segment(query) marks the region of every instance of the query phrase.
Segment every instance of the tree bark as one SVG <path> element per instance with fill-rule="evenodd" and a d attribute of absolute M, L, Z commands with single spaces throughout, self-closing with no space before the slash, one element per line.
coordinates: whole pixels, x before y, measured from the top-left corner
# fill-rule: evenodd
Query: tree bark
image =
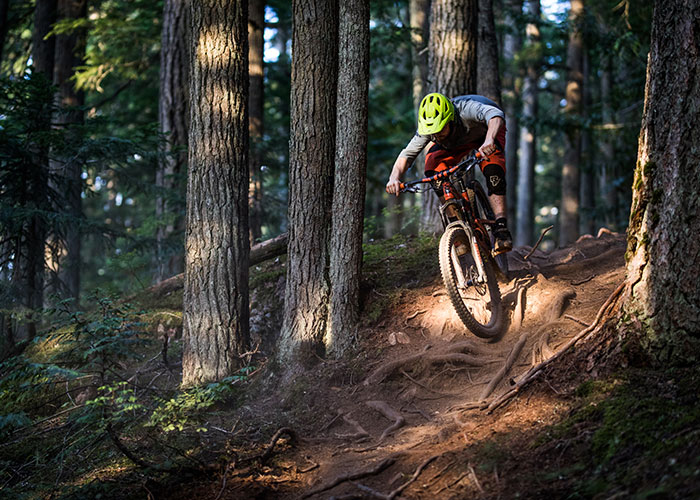
<path fill-rule="evenodd" d="M 64 248 L 65 257 L 59 261 L 58 284 L 54 280 L 53 291 L 65 290 L 67 296 L 75 299 L 77 308 L 80 290 L 81 247 L 80 220 L 82 216 L 82 165 L 73 158 L 59 158 L 50 162 L 51 175 L 60 177 L 60 189 L 65 198 L 64 206 L 59 208 L 67 213 L 68 219 L 61 243 L 55 243 Z M 84 119 L 82 107 L 84 103 L 84 93 L 76 88 L 72 79 L 78 66 L 82 65 L 85 54 L 86 40 L 86 32 L 84 28 L 79 28 L 70 33 L 56 36 L 53 82 L 57 88 L 56 103 L 59 108 L 53 120 L 54 126 L 66 131 L 65 140 L 69 143 L 79 138 L 70 129 L 82 123 Z M 87 17 L 87 0 L 57 0 L 58 19 L 79 20 Z"/>
<path fill-rule="evenodd" d="M 591 137 L 590 130 L 586 125 L 582 125 L 580 131 L 581 139 L 581 174 L 580 197 L 581 202 L 580 229 L 580 234 L 596 235 L 596 208 L 595 197 L 596 193 L 595 188 L 596 164 L 592 162 L 590 157 L 591 151 Z M 581 114 L 581 119 L 583 123 L 587 123 L 589 110 L 591 101 L 589 80 L 590 82 L 590 63 L 587 48 L 584 44 L 583 59 L 583 98 Z"/>
<path fill-rule="evenodd" d="M 478 0 L 432 0 L 431 15 L 429 61 L 430 73 L 434 79 L 429 86 L 432 91 L 443 93 L 449 97 L 475 93 L 477 88 L 477 38 Z"/>
<path fill-rule="evenodd" d="M 312 353 L 322 352 L 327 323 L 330 288 L 328 273 L 332 197 L 333 189 L 333 166 L 335 159 L 336 103 L 338 64 L 338 4 L 336 0 L 317 2 L 309 0 L 293 0 L 292 76 L 290 146 L 288 233 L 289 237 L 284 319 L 279 346 L 279 354 L 282 361 L 288 366 L 314 358 Z"/>
<path fill-rule="evenodd" d="M 8 20 L 9 6 L 10 0 L 0 0 L 0 62 L 2 62 L 4 53 L 4 47 L 7 36 L 8 30 Z"/>
<path fill-rule="evenodd" d="M 250 81 L 249 102 L 250 165 L 249 198 L 249 211 L 250 239 L 251 245 L 260 240 L 262 236 L 262 222 L 263 218 L 262 207 L 262 172 L 261 168 L 263 161 L 262 141 L 264 128 L 263 124 L 264 108 L 264 65 L 263 58 L 264 52 L 265 0 L 250 0 L 249 5 L 248 35 L 249 39 L 249 77 Z"/>
<path fill-rule="evenodd" d="M 47 77 L 49 82 L 53 80 L 54 65 L 56 38 L 53 36 L 46 38 L 56 20 L 57 12 L 57 0 L 37 0 L 35 8 L 34 27 L 32 35 L 32 58 L 35 72 L 43 74 Z"/>
<path fill-rule="evenodd" d="M 532 245 L 534 229 L 534 172 L 537 156 L 537 142 L 536 127 L 538 112 L 538 90 L 537 83 L 539 78 L 540 54 L 540 32 L 539 28 L 540 12 L 540 0 L 528 0 L 528 11 L 529 21 L 526 28 L 526 43 L 529 48 L 530 58 L 527 62 L 526 75 L 523 82 L 522 97 L 522 117 L 520 131 L 517 208 L 517 220 L 515 246 Z"/>
<path fill-rule="evenodd" d="M 429 71 L 428 60 L 428 53 L 430 29 L 429 16 L 431 5 L 431 0 L 409 0 L 409 15 L 411 31 L 411 54 L 413 66 L 413 98 L 416 120 L 419 104 L 426 92 Z M 426 231 L 433 231 L 441 226 L 438 209 L 439 205 L 437 199 L 432 192 L 420 193 L 421 210 L 420 229 Z M 423 172 L 425 155 L 421 154 L 415 159 L 413 167 L 418 171 Z M 389 196 L 387 205 L 389 209 L 398 204 L 402 197 Z"/>
<path fill-rule="evenodd" d="M 186 241 L 183 327 L 183 387 L 221 379 L 234 373 L 242 364 L 240 357 L 247 349 L 249 342 L 248 260 L 249 254 L 247 189 L 248 185 L 248 70 L 247 3 L 234 0 L 191 0 L 189 13 L 191 17 L 190 124 L 189 136 Z"/>
<path fill-rule="evenodd" d="M 477 61 L 477 93 L 491 99 L 500 105 L 502 100 L 501 97 L 501 82 L 499 68 L 499 56 L 498 43 L 495 26 L 493 6 L 493 0 L 478 0 L 478 39 L 477 48 L 478 52 Z"/>
<path fill-rule="evenodd" d="M 336 167 L 333 198 L 330 256 L 330 279 L 331 289 L 329 317 L 325 343 L 329 352 L 336 357 L 342 356 L 355 339 L 358 330 L 360 298 L 359 293 L 361 274 L 366 170 L 367 166 L 368 90 L 369 82 L 369 23 L 370 17 L 369 0 L 346 0 L 340 4 L 336 153 Z"/>
<path fill-rule="evenodd" d="M 633 187 L 633 197 L 628 236 L 626 295 L 622 318 L 631 317 L 631 325 L 640 331 L 642 344 L 660 362 L 696 362 L 700 348 L 700 289 L 697 285 L 697 277 L 700 273 L 700 204 L 698 196 L 700 188 L 700 125 L 697 111 L 700 105 L 700 2 L 696 0 L 670 0 L 656 6 L 653 17 L 650 52 L 648 62 L 644 112 L 639 140 L 638 155 Z"/>
<path fill-rule="evenodd" d="M 156 200 L 156 219 L 159 223 L 156 234 L 156 249 L 157 269 L 154 281 L 159 282 L 181 272 L 184 264 L 183 259 L 172 239 L 183 232 L 183 221 L 179 214 L 179 207 L 170 200 L 176 199 L 175 194 L 180 192 L 181 186 L 180 179 L 186 171 L 187 155 L 189 107 L 188 100 L 189 76 L 188 51 L 188 10 L 184 0 L 165 0 L 164 4 L 161 42 L 160 69 L 159 124 L 160 132 L 165 139 L 164 148 L 156 172 L 155 185 L 161 189 L 161 193 Z"/>
<path fill-rule="evenodd" d="M 613 80 L 612 58 L 608 55 L 604 55 L 601 62 L 600 93 L 602 124 L 603 128 L 599 141 L 601 161 L 602 166 L 599 179 L 599 190 L 603 203 L 604 225 L 612 230 L 618 230 L 618 212 L 617 189 L 614 184 L 617 174 L 614 141 L 605 127 L 613 124 L 614 116 L 611 99 Z"/>
<path fill-rule="evenodd" d="M 515 57 L 522 47 L 522 35 L 517 20 L 522 14 L 522 0 L 510 0 L 504 7 L 506 31 L 504 36 L 503 51 L 503 58 L 505 62 L 502 95 L 507 124 L 506 139 L 506 155 L 507 217 L 510 222 L 511 230 L 517 242 L 517 199 L 518 177 L 518 155 L 520 124 L 519 115 L 520 86 L 519 81 L 519 69 L 516 64 Z"/>
<path fill-rule="evenodd" d="M 561 191 L 561 204 L 559 212 L 559 246 L 565 246 L 575 241 L 579 237 L 580 183 L 581 139 L 580 125 L 583 97 L 583 43 L 582 28 L 584 8 L 584 0 L 572 0 L 569 15 L 570 30 L 567 57 L 568 73 L 566 91 L 566 106 L 564 110 L 568 123 L 565 135 L 566 141 L 566 150 L 562 172 Z"/>
<path fill-rule="evenodd" d="M 478 0 L 431 0 L 431 7 L 429 53 L 429 67 L 433 80 L 428 83 L 427 90 L 431 92 L 440 92 L 449 97 L 475 93 L 477 89 L 477 76 Z M 431 218 L 424 214 L 423 226 L 426 231 L 439 233 L 442 228 L 437 208 L 438 202 L 434 201 L 435 207 L 432 213 L 437 215 Z M 426 195 L 435 198 L 434 193 L 426 193 Z M 432 228 L 428 225 L 432 221 Z"/>

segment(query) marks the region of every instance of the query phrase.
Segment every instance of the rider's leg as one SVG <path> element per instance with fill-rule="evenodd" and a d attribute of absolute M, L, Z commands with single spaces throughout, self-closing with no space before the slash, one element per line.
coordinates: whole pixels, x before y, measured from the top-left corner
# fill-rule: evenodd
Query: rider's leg
<path fill-rule="evenodd" d="M 481 165 L 484 176 L 487 184 L 489 201 L 494 212 L 496 223 L 494 226 L 494 235 L 495 239 L 494 248 L 497 253 L 505 252 L 512 249 L 512 237 L 507 227 L 506 192 L 505 167 L 505 157 L 502 151 L 500 150 L 488 157 Z"/>

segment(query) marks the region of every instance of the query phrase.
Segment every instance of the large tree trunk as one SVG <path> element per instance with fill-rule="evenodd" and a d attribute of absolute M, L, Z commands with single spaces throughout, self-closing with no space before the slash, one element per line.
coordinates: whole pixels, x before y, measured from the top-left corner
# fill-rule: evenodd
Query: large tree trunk
<path fill-rule="evenodd" d="M 346 0 L 340 4 L 336 153 L 336 167 L 333 198 L 330 261 L 331 300 L 325 345 L 338 358 L 346 351 L 356 336 L 359 319 L 359 289 L 361 274 L 367 147 L 369 64 L 369 0 Z"/>
<path fill-rule="evenodd" d="M 499 69 L 499 57 L 498 42 L 495 27 L 493 7 L 493 0 L 478 0 L 478 39 L 477 48 L 478 52 L 477 63 L 477 93 L 491 99 L 501 105 L 501 83 Z"/>
<path fill-rule="evenodd" d="M 477 42 L 478 0 L 431 0 L 431 7 L 429 53 L 429 67 L 433 80 L 429 82 L 427 90 L 442 93 L 449 97 L 475 93 L 477 89 Z M 423 228 L 427 231 L 437 233 L 442 230 L 437 208 L 438 204 L 435 200 L 435 217 L 431 219 L 424 215 Z M 433 193 L 426 193 L 426 196 L 434 197 Z M 428 221 L 432 222 L 432 227 L 428 226 Z"/>
<path fill-rule="evenodd" d="M 656 6 L 653 18 L 644 112 L 640 136 L 628 235 L 626 300 L 623 312 L 640 331 L 643 345 L 661 362 L 696 362 L 700 348 L 700 288 L 696 282 L 700 271 L 700 204 L 698 196 L 700 189 L 700 118 L 693 110 L 700 109 L 700 25 L 699 21 L 700 0 L 670 0 Z"/>
<path fill-rule="evenodd" d="M 293 0 L 293 41 L 290 146 L 288 232 L 289 238 L 284 317 L 279 347 L 280 359 L 289 366 L 307 359 L 309 353 L 323 350 L 323 338 L 326 332 L 330 291 L 328 272 L 334 161 L 335 157 L 336 103 L 338 64 L 338 4 L 336 0 L 317 2 L 310 0 Z"/>
<path fill-rule="evenodd" d="M 63 290 L 67 296 L 76 299 L 76 308 L 80 290 L 81 247 L 80 220 L 82 216 L 82 165 L 72 156 L 51 161 L 50 170 L 52 176 L 56 175 L 62 179 L 58 182 L 65 199 L 64 206 L 59 208 L 66 212 L 68 219 L 61 242 L 54 241 L 60 248 L 59 255 L 64 252 L 66 256 L 58 262 L 59 268 L 58 278 L 60 283 L 54 282 L 53 291 Z M 70 132 L 71 128 L 83 123 L 84 117 L 82 107 L 84 103 L 84 93 L 76 89 L 72 78 L 77 68 L 83 64 L 86 42 L 86 29 L 79 28 L 70 33 L 56 36 L 53 83 L 57 88 L 56 102 L 60 108 L 53 120 L 54 126 L 67 131 L 64 139 L 69 143 L 77 139 L 77 135 Z M 87 0 L 58 0 L 58 19 L 77 20 L 87 18 Z"/>
<path fill-rule="evenodd" d="M 183 257 L 172 239 L 183 231 L 183 223 L 178 207 L 169 200 L 177 198 L 171 194 L 180 191 L 181 185 L 179 181 L 186 171 L 189 109 L 188 104 L 189 75 L 188 54 L 189 50 L 188 37 L 188 8 L 183 0 L 165 0 L 164 4 L 160 66 L 159 130 L 165 139 L 163 154 L 156 170 L 156 184 L 163 192 L 156 198 L 156 219 L 159 224 L 156 235 L 157 271 L 155 277 L 156 283 L 181 272 L 183 267 Z"/>
<path fill-rule="evenodd" d="M 247 350 L 249 339 L 248 259 L 249 255 L 247 190 L 248 186 L 248 70 L 247 3 L 234 0 L 192 0 L 190 4 L 191 27 L 190 116 L 188 167 L 186 256 L 185 265 L 183 332 L 183 387 L 221 379 L 234 373 L 242 365 L 241 355 Z"/>
<path fill-rule="evenodd" d="M 559 212 L 559 245 L 563 247 L 575 241 L 579 237 L 580 183 L 581 139 L 580 121 L 582 109 L 583 95 L 583 45 L 582 28 L 584 8 L 584 0 L 572 0 L 569 16 L 570 31 L 567 58 L 568 73 L 566 91 L 566 99 L 567 103 L 564 111 L 568 122 L 566 133 L 566 149 L 561 184 L 561 204 Z"/>
<path fill-rule="evenodd" d="M 433 91 L 442 93 L 450 97 L 475 93 L 477 88 L 477 34 L 478 0 L 432 0 L 429 54 L 429 61 L 430 73 L 434 78 L 428 87 Z"/>
<path fill-rule="evenodd" d="M 250 83 L 249 98 L 250 167 L 249 196 L 249 214 L 250 236 L 251 245 L 260 240 L 262 236 L 262 172 L 261 168 L 263 161 L 262 141 L 264 129 L 263 125 L 264 107 L 264 65 L 263 58 L 264 52 L 265 0 L 250 0 L 249 5 L 248 35 L 249 39 L 249 79 Z"/>
<path fill-rule="evenodd" d="M 503 108 L 506 115 L 507 126 L 506 137 L 506 183 L 507 217 L 510 222 L 511 230 L 517 242 L 517 215 L 518 159 L 519 134 L 520 130 L 519 109 L 519 92 L 518 77 L 519 69 L 516 64 L 515 57 L 522 47 L 522 36 L 516 20 L 518 16 L 522 15 L 522 0 L 510 0 L 504 8 L 506 30 L 503 46 L 503 58 L 505 62 L 503 88 Z"/>
<path fill-rule="evenodd" d="M 537 145 L 536 126 L 538 111 L 538 84 L 540 62 L 538 57 L 540 40 L 539 22 L 540 16 L 540 0 L 528 0 L 528 13 L 530 20 L 526 28 L 526 43 L 529 48 L 530 58 L 527 62 L 526 75 L 523 82 L 522 97 L 522 118 L 520 130 L 517 207 L 517 221 L 515 246 L 532 245 L 534 229 L 534 171 L 537 154 Z"/>

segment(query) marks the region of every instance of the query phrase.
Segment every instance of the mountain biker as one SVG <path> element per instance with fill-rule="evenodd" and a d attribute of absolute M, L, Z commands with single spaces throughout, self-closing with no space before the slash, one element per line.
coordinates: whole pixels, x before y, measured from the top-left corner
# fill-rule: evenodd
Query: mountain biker
<path fill-rule="evenodd" d="M 512 250 L 512 238 L 507 226 L 506 211 L 505 146 L 506 126 L 504 113 L 496 103 L 485 97 L 477 95 L 465 95 L 449 99 L 441 93 L 432 93 L 424 96 L 419 108 L 417 133 L 397 157 L 386 185 L 386 192 L 398 196 L 400 189 L 401 178 L 424 148 L 429 146 L 425 161 L 425 176 L 429 177 L 456 164 L 473 150 L 478 149 L 485 159 L 480 165 L 487 182 L 489 199 L 496 218 L 494 229 L 495 242 L 494 249 L 497 254 Z M 445 201 L 440 181 L 435 181 L 432 186 L 441 203 Z"/>

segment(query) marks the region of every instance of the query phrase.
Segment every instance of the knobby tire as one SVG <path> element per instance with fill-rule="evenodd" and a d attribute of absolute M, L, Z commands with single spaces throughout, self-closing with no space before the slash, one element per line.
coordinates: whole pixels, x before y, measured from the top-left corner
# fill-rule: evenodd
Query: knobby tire
<path fill-rule="evenodd" d="M 461 226 L 456 225 L 447 227 L 440 241 L 439 252 L 440 269 L 447 292 L 454 308 L 464 325 L 476 336 L 489 339 L 499 336 L 502 332 L 504 325 L 504 314 L 499 287 L 491 259 L 482 259 L 486 276 L 486 283 L 480 285 L 462 286 L 462 293 L 460 289 L 457 265 L 461 267 L 465 276 L 476 273 L 476 264 L 471 251 L 467 234 Z M 457 257 L 456 243 L 469 251 Z M 490 315 L 489 311 L 488 304 L 490 304 Z"/>

